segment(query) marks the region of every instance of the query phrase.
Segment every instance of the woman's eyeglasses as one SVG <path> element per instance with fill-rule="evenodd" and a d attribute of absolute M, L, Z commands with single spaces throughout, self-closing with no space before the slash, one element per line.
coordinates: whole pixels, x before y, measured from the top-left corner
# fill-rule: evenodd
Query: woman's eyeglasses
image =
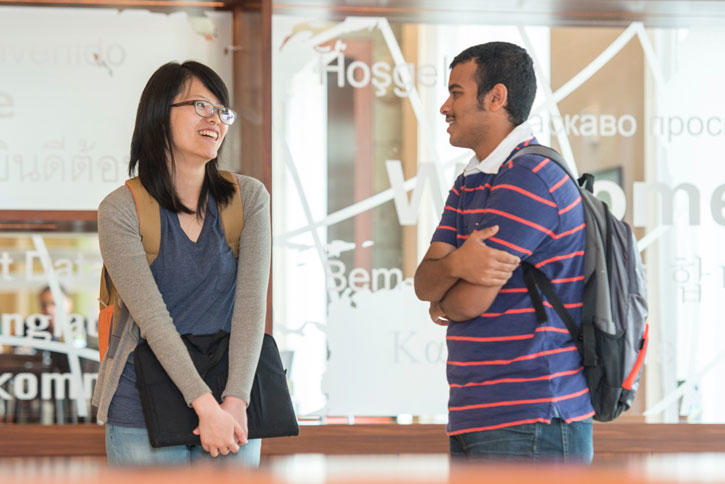
<path fill-rule="evenodd" d="M 202 117 L 207 118 L 212 117 L 216 111 L 217 112 L 222 123 L 227 125 L 231 125 L 235 122 L 237 114 L 231 109 L 221 106 L 216 106 L 207 101 L 199 100 L 191 100 L 172 104 L 171 107 L 176 107 L 189 105 L 193 105 L 197 114 Z"/>

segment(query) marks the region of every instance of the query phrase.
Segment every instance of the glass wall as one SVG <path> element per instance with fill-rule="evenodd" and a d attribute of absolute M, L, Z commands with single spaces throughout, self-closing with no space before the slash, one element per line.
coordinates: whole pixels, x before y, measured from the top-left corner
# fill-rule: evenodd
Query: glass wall
<path fill-rule="evenodd" d="M 333 19 L 322 10 L 299 8 L 293 16 L 276 9 L 272 19 L 273 267 L 273 327 L 287 364 L 294 401 L 301 416 L 397 417 L 399 421 L 445 421 L 447 395 L 444 330 L 429 322 L 426 304 L 415 299 L 411 278 L 427 247 L 453 179 L 473 153 L 450 146 L 439 107 L 447 96 L 448 63 L 465 47 L 494 39 L 523 45 L 534 58 L 540 87 L 529 122 L 539 141 L 559 149 L 578 172 L 594 172 L 599 195 L 635 229 L 646 266 L 649 288 L 651 339 L 642 386 L 627 421 L 722 423 L 725 394 L 717 376 L 723 369 L 722 331 L 717 303 L 725 296 L 725 256 L 718 250 L 725 240 L 725 174 L 718 160 L 725 134 L 725 104 L 718 92 L 723 69 L 717 61 L 725 33 L 722 16 L 689 25 L 650 27 L 640 23 L 562 25 L 538 15 L 535 25 L 520 24 L 520 17 L 502 13 L 487 19 L 433 21 L 359 16 Z M 95 210 L 103 195 L 123 183 L 136 103 L 149 73 L 166 61 L 194 58 L 213 66 L 232 87 L 232 22 L 230 12 L 158 13 L 136 10 L 1 7 L 0 12 L 0 211 Z M 5 422 L 87 422 L 87 397 L 94 382 L 97 362 L 96 299 L 100 263 L 94 224 L 3 218 L 0 227 L 0 410 Z M 237 167 L 243 139 L 228 137 L 223 162 Z M 254 127 L 266 123 L 263 113 L 236 108 Z"/>
<path fill-rule="evenodd" d="M 472 152 L 450 147 L 439 107 L 447 96 L 448 63 L 464 47 L 501 39 L 524 46 L 534 59 L 539 88 L 529 122 L 539 141 L 561 151 L 576 171 L 595 173 L 597 194 L 634 228 L 647 270 L 651 339 L 641 391 L 626 420 L 657 422 L 724 422 L 724 394 L 717 375 L 723 371 L 722 327 L 718 303 L 725 294 L 725 257 L 718 249 L 725 241 L 725 172 L 718 160 L 724 145 L 725 104 L 719 88 L 723 68 L 716 62 L 725 34 L 720 25 L 685 28 L 647 28 L 639 22 L 618 26 L 528 26 L 513 17 L 495 24 L 403 23 L 380 17 L 321 18 L 300 8 L 295 16 L 277 12 L 273 17 L 273 133 L 274 329 L 280 344 L 291 353 L 293 396 L 301 415 L 336 416 L 420 416 L 433 421 L 445 419 L 447 395 L 444 330 L 430 323 L 426 304 L 415 299 L 411 277 L 428 246 L 448 189 Z"/>
<path fill-rule="evenodd" d="M 231 80 L 231 58 L 223 49 L 231 44 L 231 13 L 212 13 L 195 16 L 184 13 L 166 14 L 135 10 L 2 7 L 0 20 L 0 210 L 95 210 L 103 196 L 123 183 L 127 177 L 128 155 L 138 101 L 146 81 L 157 68 L 166 62 L 196 59 L 211 65 L 224 79 Z"/>

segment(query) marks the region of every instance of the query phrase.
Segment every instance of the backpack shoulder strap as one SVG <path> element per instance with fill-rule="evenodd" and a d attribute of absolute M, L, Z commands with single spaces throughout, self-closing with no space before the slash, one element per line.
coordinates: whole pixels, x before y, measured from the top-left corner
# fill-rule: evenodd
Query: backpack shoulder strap
<path fill-rule="evenodd" d="M 158 203 L 148 192 L 143 186 L 139 178 L 135 177 L 126 181 L 126 184 L 129 188 L 133 196 L 137 212 L 139 224 L 139 231 L 147 258 L 149 265 L 153 262 L 158 255 L 160 248 L 161 227 L 160 216 L 160 208 Z"/>
<path fill-rule="evenodd" d="M 577 326 L 573 318 L 564 305 L 551 282 L 543 272 L 527 262 L 523 262 L 522 266 L 525 285 L 534 305 L 538 323 L 541 324 L 547 321 L 547 317 L 545 312 L 541 295 L 542 294 L 551 305 L 563 322 L 581 353 L 582 352 L 581 339 L 581 330 Z"/>
<path fill-rule="evenodd" d="M 567 163 L 559 152 L 547 146 L 532 144 L 517 151 L 511 158 L 511 160 L 526 155 L 538 155 L 549 159 L 559 165 L 577 184 L 577 180 L 574 176 L 569 168 Z"/>
<path fill-rule="evenodd" d="M 137 212 L 139 224 L 139 232 L 149 265 L 153 262 L 158 255 L 160 248 L 160 234 L 161 230 L 160 217 L 160 208 L 158 203 L 143 186 L 139 178 L 128 179 L 126 183 L 132 194 Z M 107 354 L 112 357 L 117 346 L 111 343 L 112 337 L 115 333 L 120 309 L 118 293 L 104 264 L 101 275 L 99 297 L 100 306 L 99 321 L 99 356 L 102 361 Z"/>
<path fill-rule="evenodd" d="M 220 211 L 221 222 L 227 243 L 232 250 L 235 258 L 238 258 L 239 250 L 239 241 L 244 226 L 243 207 L 241 193 L 239 184 L 235 174 L 229 171 L 220 171 L 220 175 L 235 186 L 235 191 L 232 198 Z"/>
<path fill-rule="evenodd" d="M 525 285 L 533 303 L 538 323 L 541 324 L 548 321 L 541 296 L 541 293 L 551 305 L 566 327 L 587 364 L 591 363 L 589 358 L 590 352 L 583 351 L 587 348 L 593 348 L 592 334 L 583 327 L 580 329 L 564 305 L 551 282 L 543 272 L 526 261 L 522 266 Z M 582 192 L 579 181 L 572 173 L 562 155 L 552 148 L 542 145 L 530 145 L 519 150 L 512 156 L 511 160 L 523 155 L 532 154 L 547 158 L 558 165 L 574 182 L 575 186 Z M 587 216 L 585 212 L 585 220 Z"/>
<path fill-rule="evenodd" d="M 139 231 L 147 258 L 149 265 L 153 262 L 158 254 L 160 247 L 160 211 L 158 203 L 147 191 L 141 183 L 139 177 L 131 178 L 126 183 L 132 194 L 136 208 L 139 222 Z M 105 307 L 117 304 L 118 297 L 115 287 L 112 282 L 104 264 L 102 271 L 99 299 L 101 303 L 101 310 Z"/>

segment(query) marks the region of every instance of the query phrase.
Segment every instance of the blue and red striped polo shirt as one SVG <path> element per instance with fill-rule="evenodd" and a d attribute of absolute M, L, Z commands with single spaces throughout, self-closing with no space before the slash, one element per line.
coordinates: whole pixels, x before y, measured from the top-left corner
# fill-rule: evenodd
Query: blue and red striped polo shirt
<path fill-rule="evenodd" d="M 447 374 L 450 389 L 448 434 L 453 435 L 536 422 L 550 422 L 556 415 L 569 423 L 593 416 L 593 411 L 579 353 L 564 324 L 546 301 L 548 321 L 539 326 L 519 266 L 486 312 L 468 321 L 450 322 L 447 332 L 448 363 Z M 459 247 L 473 230 L 499 225 L 498 233 L 486 241 L 487 245 L 509 252 L 541 269 L 554 283 L 562 300 L 577 322 L 581 317 L 585 237 L 583 213 L 579 191 L 567 175 L 556 163 L 536 155 L 527 155 L 508 161 L 517 149 L 537 141 L 532 137 L 516 147 L 494 174 L 468 169 L 458 177 L 449 194 L 441 221 L 432 240 Z"/>

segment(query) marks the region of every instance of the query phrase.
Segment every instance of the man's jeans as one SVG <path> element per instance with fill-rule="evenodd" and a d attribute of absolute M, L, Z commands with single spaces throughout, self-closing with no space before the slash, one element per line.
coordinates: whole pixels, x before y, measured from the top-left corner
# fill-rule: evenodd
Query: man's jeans
<path fill-rule="evenodd" d="M 525 424 L 498 429 L 461 434 L 450 437 L 450 452 L 452 457 L 458 459 L 481 459 L 517 461 L 544 462 L 592 463 L 593 453 L 592 420 L 588 419 L 580 422 L 565 423 L 562 419 L 554 418 L 550 424 L 542 423 Z"/>
<path fill-rule="evenodd" d="M 223 465 L 253 467 L 258 467 L 260 458 L 261 444 L 261 439 L 250 439 L 246 445 L 241 446 L 238 454 L 230 453 L 226 456 L 220 456 L 214 458 L 199 445 L 190 446 L 182 445 L 154 448 L 150 445 L 146 428 L 133 428 L 106 424 L 106 448 L 109 464 L 115 466 L 174 466 L 208 462 L 215 462 Z"/>

